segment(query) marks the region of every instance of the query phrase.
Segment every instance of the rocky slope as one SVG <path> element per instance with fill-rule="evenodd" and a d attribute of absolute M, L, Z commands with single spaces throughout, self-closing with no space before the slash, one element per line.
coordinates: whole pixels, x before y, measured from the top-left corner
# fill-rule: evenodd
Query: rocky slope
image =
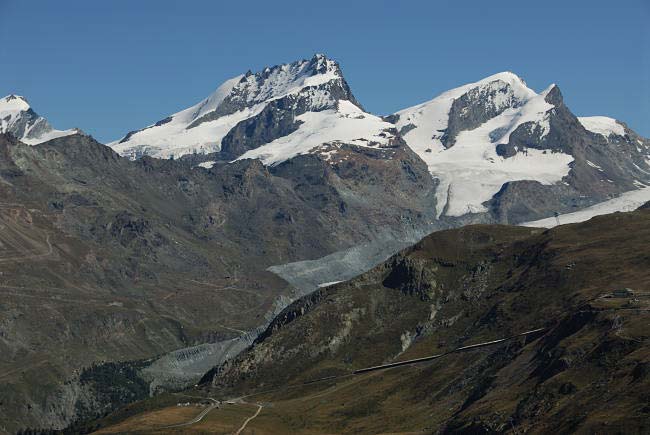
<path fill-rule="evenodd" d="M 0 216 L 2 220 L 0 264 L 3 289 L 0 316 L 0 414 L 4 431 L 27 426 L 60 427 L 108 406 L 80 386 L 84 369 L 102 361 L 143 360 L 181 348 L 209 344 L 212 364 L 229 350 L 227 343 L 265 324 L 267 318 L 302 293 L 266 270 L 269 266 L 319 257 L 388 235 L 401 244 L 406 234 L 428 225 L 434 186 L 425 166 L 403 143 L 384 149 L 340 146 L 346 162 L 334 166 L 319 155 L 305 155 L 269 168 L 257 160 L 243 160 L 209 170 L 180 161 L 143 158 L 132 162 L 86 136 L 76 134 L 35 146 L 24 145 L 10 136 L 0 136 Z M 204 371 L 198 371 L 190 381 L 195 382 Z"/>
<path fill-rule="evenodd" d="M 605 432 L 642 433 L 648 430 L 647 386 L 650 381 L 647 321 L 650 292 L 650 258 L 645 247 L 650 240 L 650 211 L 641 210 L 597 217 L 585 223 L 562 226 L 552 230 L 499 226 L 473 226 L 435 233 L 358 278 L 317 291 L 287 307 L 249 350 L 205 376 L 205 394 L 215 397 L 233 397 L 266 391 L 244 400 L 265 404 L 265 425 L 250 427 L 263 433 L 378 433 L 577 432 L 582 433 Z M 539 334 L 489 347 L 449 355 L 429 363 L 304 385 L 300 382 L 346 374 L 363 367 L 441 353 L 465 345 L 497 339 L 537 328 L 547 328 Z M 634 289 L 636 297 L 608 298 L 613 290 L 625 287 Z"/>

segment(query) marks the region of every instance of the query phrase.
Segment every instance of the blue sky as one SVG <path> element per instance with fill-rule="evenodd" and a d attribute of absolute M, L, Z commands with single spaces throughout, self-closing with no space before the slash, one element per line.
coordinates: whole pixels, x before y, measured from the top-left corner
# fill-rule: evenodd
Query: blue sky
<path fill-rule="evenodd" d="M 379 1 L 329 0 L 325 2 L 277 0 L 236 2 L 204 1 L 76 1 L 0 0 L 0 94 L 17 93 L 26 96 L 36 111 L 49 119 L 56 128 L 80 127 L 101 141 L 116 139 L 132 129 L 140 128 L 199 101 L 226 79 L 244 72 L 308 57 L 319 51 L 339 61 L 354 93 L 367 110 L 383 115 L 425 101 L 445 90 L 503 70 L 513 70 L 538 92 L 553 82 L 559 85 L 570 108 L 578 115 L 609 115 L 625 121 L 645 137 L 650 137 L 650 4 L 647 0 L 591 1 Z"/>

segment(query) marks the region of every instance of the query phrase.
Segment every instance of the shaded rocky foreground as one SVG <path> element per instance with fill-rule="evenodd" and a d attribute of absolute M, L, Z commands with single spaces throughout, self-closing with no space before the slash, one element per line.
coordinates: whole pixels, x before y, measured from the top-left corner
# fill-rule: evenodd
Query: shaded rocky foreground
<path fill-rule="evenodd" d="M 72 135 L 32 147 L 20 144 L 9 136 L 0 135 L 0 221 L 0 271 L 3 279 L 0 318 L 0 430 L 10 432 L 26 427 L 62 428 L 74 422 L 105 413 L 120 404 L 142 398 L 156 391 L 190 385 L 222 358 L 246 346 L 285 305 L 311 288 L 291 285 L 266 269 L 272 266 L 321 257 L 378 240 L 384 244 L 357 256 L 345 273 L 355 273 L 379 261 L 377 252 L 401 248 L 404 241 L 430 229 L 434 185 L 423 163 L 403 145 L 378 153 L 350 150 L 344 173 L 316 156 L 305 156 L 271 169 L 256 161 L 244 161 L 210 170 L 195 168 L 187 162 L 144 158 L 133 163 L 85 135 Z M 390 182 L 385 189 L 363 181 L 372 174 Z M 353 165 L 372 166 L 372 171 L 351 172 Z"/>
<path fill-rule="evenodd" d="M 473 226 L 435 233 L 357 278 L 319 290 L 289 305 L 251 347 L 231 361 L 215 368 L 197 389 L 184 393 L 221 399 L 245 395 L 248 402 L 264 404 L 264 408 L 248 428 L 260 433 L 270 433 L 491 432 L 599 432 L 646 433 L 649 428 L 648 389 L 650 360 L 647 325 L 650 308 L 650 213 L 646 210 L 597 217 L 588 222 L 558 227 L 552 230 L 499 226 Z M 548 328 L 541 334 L 442 358 L 428 363 L 291 388 L 285 387 L 321 377 L 345 374 L 363 367 L 424 356 L 509 335 L 537 327 Z M 166 403 L 144 401 L 93 423 L 111 434 L 113 425 L 156 432 L 155 426 L 139 426 L 142 417 L 152 412 L 166 413 Z M 198 433 L 229 421 L 226 413 L 220 411 L 199 426 L 184 428 L 185 433 Z"/>
<path fill-rule="evenodd" d="M 564 226 L 549 230 L 480 226 L 434 233 L 361 277 L 320 291 L 290 306 L 249 351 L 213 372 L 206 387 L 214 395 L 226 390 L 248 391 L 338 373 L 385 362 L 424 356 L 456 347 L 494 339 L 536 327 L 550 328 L 542 337 L 446 358 L 421 367 L 405 368 L 374 375 L 371 381 L 358 381 L 353 388 L 333 393 L 319 418 L 310 420 L 309 429 L 372 433 L 386 426 L 394 431 L 441 429 L 446 432 L 469 431 L 602 431 L 643 432 L 648 430 L 647 388 L 649 359 L 647 322 L 650 311 L 650 254 L 646 245 L 650 238 L 650 213 L 641 211 L 597 217 L 586 223 Z M 631 296 L 609 297 L 620 287 L 635 290 Z M 270 395 L 269 400 L 287 400 L 286 394 Z M 331 426 L 318 423 L 328 415 Z M 297 417 L 299 412 L 286 409 L 287 414 Z M 409 407 L 394 407 L 396 401 Z"/>

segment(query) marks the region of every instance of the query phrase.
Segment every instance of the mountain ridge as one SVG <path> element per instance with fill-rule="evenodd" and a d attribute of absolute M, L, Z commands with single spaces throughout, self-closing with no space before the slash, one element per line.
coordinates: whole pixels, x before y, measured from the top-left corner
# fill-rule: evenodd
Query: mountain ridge
<path fill-rule="evenodd" d="M 480 219 L 514 223 L 530 221 L 560 213 L 568 213 L 609 199 L 624 192 L 650 185 L 650 140 L 639 136 L 622 122 L 606 117 L 576 117 L 565 105 L 558 86 L 552 84 L 539 94 L 529 88 L 524 80 L 513 72 L 505 71 L 447 91 L 428 101 L 383 117 L 365 112 L 346 82 L 339 64 L 323 54 L 316 54 L 311 58 L 265 68 L 255 73 L 250 71 L 228 80 L 202 101 L 140 130 L 133 131 L 109 145 L 119 153 L 133 159 L 146 155 L 184 159 L 204 168 L 244 159 L 260 159 L 264 164 L 275 165 L 303 154 L 319 155 L 332 165 L 345 162 L 340 145 L 389 149 L 402 141 L 428 165 L 431 176 L 437 184 L 435 217 L 486 216 Z M 524 200 L 533 193 L 544 198 L 539 204 L 512 207 L 510 203 Z"/>
<path fill-rule="evenodd" d="M 571 212 L 571 208 L 593 205 L 579 198 L 590 198 L 596 202 L 609 199 L 614 195 L 650 184 L 650 141 L 637 135 L 618 121 L 604 117 L 575 117 L 565 105 L 558 87 L 553 83 L 540 93 L 530 89 L 522 78 L 509 71 L 501 72 L 445 92 L 430 100 L 381 118 L 364 111 L 352 94 L 337 63 L 322 55 L 316 55 L 309 61 L 303 60 L 244 75 L 240 83 L 262 83 L 277 70 L 299 70 L 310 64 L 309 77 L 321 77 L 316 82 L 322 85 L 332 78 L 343 83 L 336 92 L 319 89 L 327 104 L 315 106 L 310 102 L 271 98 L 260 112 L 247 114 L 228 132 L 221 135 L 221 144 L 211 153 L 181 157 L 206 167 L 241 159 L 256 158 L 273 165 L 301 154 L 324 153 L 331 162 L 341 161 L 336 156 L 339 143 L 385 147 L 402 140 L 428 165 L 432 177 L 438 181 L 436 214 L 438 218 L 488 213 L 505 222 L 527 221 L 536 217 L 530 212 L 517 213 L 502 211 L 503 194 L 522 187 L 527 190 L 535 182 L 549 205 L 544 214 Z M 625 143 L 626 150 L 599 150 L 602 144 Z M 204 115 L 214 122 L 223 119 L 217 110 Z M 279 80 L 274 83 L 283 90 L 287 83 Z M 596 187 L 590 186 L 597 179 Z"/>
<path fill-rule="evenodd" d="M 649 271 L 647 251 L 649 210 L 641 210 L 600 216 L 590 221 L 548 229 L 481 224 L 436 232 L 356 278 L 322 288 L 290 304 L 244 352 L 208 372 L 197 387 L 185 391 L 186 397 L 228 401 L 225 409 L 215 409 L 203 423 L 183 427 L 189 433 L 239 427 L 243 418 L 236 410 L 250 414 L 251 403 L 263 407 L 264 418 L 250 423 L 250 429 L 267 433 L 386 433 L 601 432 L 644 433 L 648 428 L 647 388 L 650 356 L 646 349 Z M 93 422 L 106 434 L 141 430 L 162 433 L 158 420 L 173 424 L 191 419 L 176 416 L 177 395 L 145 401 Z M 430 361 L 362 374 L 356 371 L 361 368 L 431 356 Z M 539 332 L 524 338 L 515 335 L 532 329 Z M 473 347 L 486 341 L 491 346 Z M 463 347 L 463 352 L 448 352 Z"/>
<path fill-rule="evenodd" d="M 447 433 L 531 429 L 550 431 L 601 427 L 608 422 L 621 430 L 643 431 L 647 426 L 647 412 L 637 382 L 648 382 L 647 373 L 637 368 L 649 364 L 643 343 L 648 337 L 642 326 L 647 308 L 648 254 L 641 248 L 649 236 L 647 209 L 620 214 L 603 215 L 589 221 L 547 230 L 481 225 L 436 232 L 359 277 L 318 290 L 287 307 L 244 353 L 207 373 L 203 380 L 203 394 L 258 394 L 257 401 L 279 402 L 286 423 L 317 432 L 327 432 L 326 422 L 336 421 L 338 431 L 372 433 L 381 430 L 419 430 Z M 380 372 L 370 379 L 343 379 L 284 391 L 283 385 L 349 373 L 358 368 L 439 353 L 456 346 L 488 340 L 542 327 L 546 329 L 542 337 L 509 344 L 495 350 L 475 351 L 408 368 Z M 292 405 L 303 411 L 311 396 L 325 395 L 321 413 L 339 418 L 308 417 L 309 423 L 294 420 Z M 607 294 L 621 285 L 636 289 L 639 299 L 608 299 Z M 600 412 L 615 399 L 616 413 Z M 410 406 L 390 406 L 397 399 Z M 414 415 L 408 410 L 411 406 L 422 409 Z M 618 252 L 618 259 L 610 258 L 609 252 Z"/>

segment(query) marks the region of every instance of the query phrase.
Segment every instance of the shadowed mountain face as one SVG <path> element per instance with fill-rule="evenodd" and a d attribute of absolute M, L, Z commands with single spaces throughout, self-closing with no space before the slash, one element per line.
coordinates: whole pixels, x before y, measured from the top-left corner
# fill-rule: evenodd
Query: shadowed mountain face
<path fill-rule="evenodd" d="M 563 226 L 550 230 L 497 226 L 473 226 L 435 233 L 356 279 L 317 291 L 287 307 L 247 351 L 203 377 L 206 393 L 215 397 L 232 397 L 270 390 L 244 400 L 268 404 L 266 426 L 297 433 L 460 432 L 606 432 L 641 433 L 648 430 L 647 388 L 650 383 L 647 322 L 650 306 L 650 258 L 646 247 L 650 239 L 650 211 L 643 210 L 597 217 L 585 223 Z M 363 367 L 446 352 L 462 346 L 507 337 L 536 328 L 548 328 L 539 334 L 476 350 L 453 354 L 431 362 L 291 388 L 284 387 L 327 376 L 343 375 Z M 636 292 L 634 297 L 602 298 L 626 286 Z"/>
<path fill-rule="evenodd" d="M 24 145 L 7 136 L 0 136 L 0 220 L 0 271 L 2 278 L 0 321 L 0 405 L 3 427 L 8 429 L 29 426 L 60 427 L 114 405 L 96 396 L 98 386 L 87 382 L 79 370 L 101 361 L 124 361 L 145 359 L 179 348 L 232 339 L 263 324 L 283 300 L 285 304 L 300 293 L 266 270 L 271 265 L 317 258 L 376 238 L 389 231 L 396 240 L 428 222 L 434 185 L 421 161 L 406 146 L 360 152 L 349 147 L 345 164 L 335 168 L 318 156 L 303 156 L 269 169 L 256 160 L 246 160 L 208 170 L 177 161 L 146 158 L 130 162 L 88 136 L 74 135 L 35 146 Z M 128 393 L 111 401 L 129 400 Z"/>

